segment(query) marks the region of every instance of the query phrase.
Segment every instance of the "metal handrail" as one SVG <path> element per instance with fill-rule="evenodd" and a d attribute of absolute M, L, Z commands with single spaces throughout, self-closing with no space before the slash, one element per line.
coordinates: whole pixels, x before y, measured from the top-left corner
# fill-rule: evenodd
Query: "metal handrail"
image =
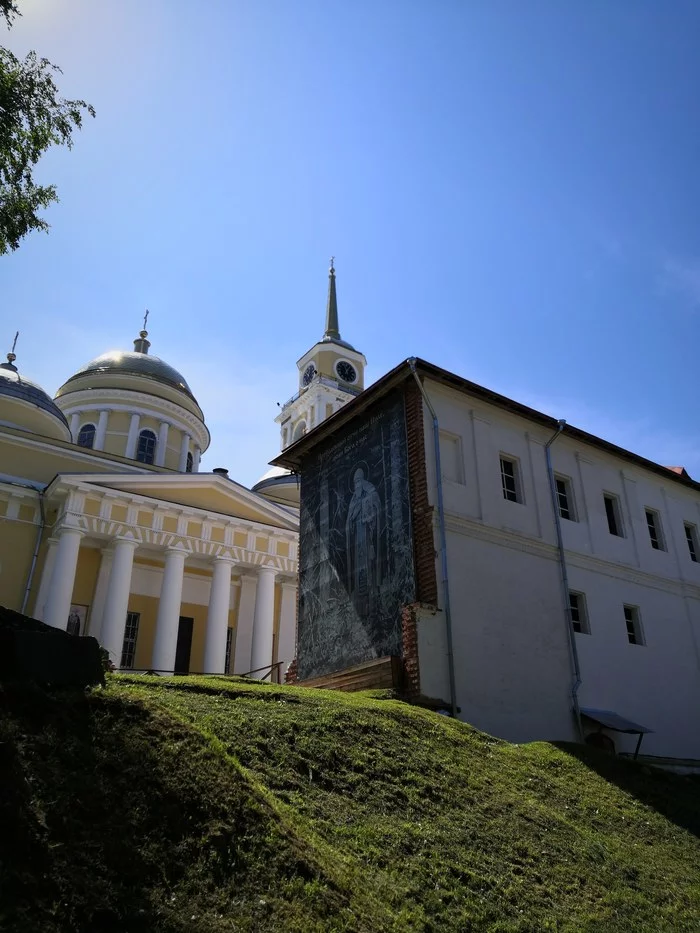
<path fill-rule="evenodd" d="M 195 671 L 179 671 L 163 669 L 149 668 L 138 669 L 134 668 L 116 668 L 116 672 L 125 673 L 161 674 L 185 676 L 223 677 L 228 678 L 239 677 L 248 677 L 260 671 L 265 671 L 271 674 L 274 670 L 282 665 L 285 661 L 279 661 L 269 666 L 254 669 L 244 674 L 230 674 Z M 255 679 L 264 681 L 264 677 L 256 678 Z"/>

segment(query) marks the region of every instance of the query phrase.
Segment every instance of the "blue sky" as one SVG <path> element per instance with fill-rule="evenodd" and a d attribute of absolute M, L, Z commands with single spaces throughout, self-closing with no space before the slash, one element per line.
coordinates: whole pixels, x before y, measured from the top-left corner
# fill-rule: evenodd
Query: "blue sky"
<path fill-rule="evenodd" d="M 3 41 L 20 54 L 33 47 L 63 68 L 62 92 L 89 100 L 97 109 L 69 152 L 57 149 L 42 160 L 39 177 L 57 184 L 61 201 L 47 213 L 52 233 L 31 235 L 16 253 L 0 260 L 0 309 L 5 344 L 19 327 L 18 364 L 52 393 L 79 366 L 108 348 L 130 348 L 148 306 L 152 351 L 183 371 L 204 409 L 214 440 L 202 468 L 224 465 L 241 482 L 253 484 L 280 447 L 275 406 L 296 391 L 296 361 L 322 333 L 329 254 L 336 255 L 341 333 L 367 355 L 369 381 L 414 354 L 665 464 L 682 464 L 700 479 L 697 397 L 700 302 L 700 56 L 700 5 L 694 0 L 435 0 L 234 0 L 194 4 L 171 0 L 26 0 L 23 18 Z"/>

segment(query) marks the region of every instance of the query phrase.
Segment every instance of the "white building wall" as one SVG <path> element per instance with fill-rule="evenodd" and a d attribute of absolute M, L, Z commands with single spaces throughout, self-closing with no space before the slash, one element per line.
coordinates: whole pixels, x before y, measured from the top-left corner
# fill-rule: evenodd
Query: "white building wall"
<path fill-rule="evenodd" d="M 458 704 L 463 720 L 511 740 L 576 738 L 570 696 L 573 677 L 567 642 L 566 618 L 544 447 L 553 432 L 521 416 L 428 381 L 425 386 L 438 415 L 443 459 L 443 490 L 448 532 L 448 560 Z M 601 449 L 569 438 L 564 432 L 551 446 L 554 472 L 570 481 L 577 521 L 561 520 L 571 589 L 585 595 L 591 634 L 575 634 L 582 671 L 580 705 L 611 709 L 656 731 L 643 740 L 646 754 L 700 758 L 700 564 L 690 560 L 683 522 L 700 523 L 700 493 Z M 523 503 L 507 502 L 502 493 L 499 458 L 502 453 L 518 461 Z M 609 532 L 602 493 L 618 495 L 625 535 L 617 538 Z M 628 643 L 623 605 L 638 605 L 646 644 Z M 436 504 L 432 419 L 424 408 L 426 456 L 431 503 Z M 652 549 L 644 512 L 647 507 L 659 512 L 667 550 Z M 421 657 L 421 679 L 434 685 L 439 678 L 434 652 Z M 612 734 L 619 750 L 633 750 L 637 738 Z M 440 581 L 439 546 L 436 522 L 436 574 Z"/>

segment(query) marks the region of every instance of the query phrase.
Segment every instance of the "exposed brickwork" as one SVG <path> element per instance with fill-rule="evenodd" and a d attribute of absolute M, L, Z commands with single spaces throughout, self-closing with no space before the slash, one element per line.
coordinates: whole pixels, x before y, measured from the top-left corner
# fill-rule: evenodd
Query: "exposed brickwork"
<path fill-rule="evenodd" d="M 416 586 L 416 598 L 418 602 L 437 605 L 437 580 L 435 566 L 436 555 L 433 531 L 433 509 L 429 503 L 423 416 L 423 403 L 421 393 L 412 376 L 404 385 L 408 462 Z"/>
<path fill-rule="evenodd" d="M 289 684 L 293 684 L 297 683 L 298 679 L 297 670 L 297 658 L 294 658 L 290 664 L 286 672 L 285 677 L 285 683 Z"/>
<path fill-rule="evenodd" d="M 420 696 L 420 672 L 417 640 L 416 615 L 418 604 L 407 604 L 402 609 L 402 636 L 403 658 L 403 692 L 407 699 L 411 699 Z"/>

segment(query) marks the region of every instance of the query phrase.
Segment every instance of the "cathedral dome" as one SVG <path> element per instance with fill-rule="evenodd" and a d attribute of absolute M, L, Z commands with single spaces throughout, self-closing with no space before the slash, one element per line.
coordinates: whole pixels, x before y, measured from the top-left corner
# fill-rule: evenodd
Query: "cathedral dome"
<path fill-rule="evenodd" d="M 76 393 L 84 394 L 96 390 L 137 392 L 179 405 L 203 422 L 204 416 L 194 395 L 184 376 L 172 366 L 160 358 L 149 353 L 150 342 L 146 330 L 142 330 L 134 343 L 133 351 L 111 350 L 91 360 L 70 376 L 54 396 L 63 410 L 68 403 L 67 396 Z"/>
<path fill-rule="evenodd" d="M 256 484 L 252 487 L 252 491 L 256 492 L 275 502 L 299 508 L 299 476 L 282 467 L 274 466 L 266 472 Z"/>
<path fill-rule="evenodd" d="M 66 418 L 47 393 L 37 384 L 24 378 L 13 364 L 15 358 L 14 353 L 9 353 L 7 362 L 0 365 L 0 420 L 37 433 L 65 440 L 69 438 L 69 430 Z"/>
<path fill-rule="evenodd" d="M 143 377 L 154 382 L 163 384 L 182 392 L 195 402 L 197 402 L 185 378 L 173 367 L 158 357 L 141 352 L 113 350 L 100 355 L 86 364 L 67 380 L 57 393 L 57 398 L 71 390 L 67 387 L 74 381 L 93 374 L 103 376 L 111 374 L 120 374 Z M 100 380 L 100 384 L 104 385 L 104 380 Z"/>

